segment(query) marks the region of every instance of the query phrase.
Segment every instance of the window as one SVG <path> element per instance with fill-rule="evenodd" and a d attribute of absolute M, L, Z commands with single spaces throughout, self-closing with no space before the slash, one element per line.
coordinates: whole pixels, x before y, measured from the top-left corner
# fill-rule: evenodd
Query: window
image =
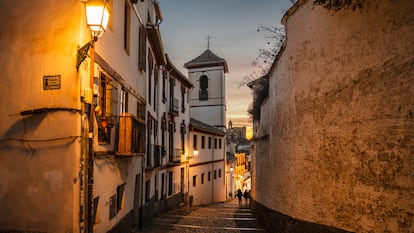
<path fill-rule="evenodd" d="M 221 175 L 221 169 L 219 169 L 218 176 L 220 179 Z"/>
<path fill-rule="evenodd" d="M 168 177 L 168 194 L 169 196 L 172 195 L 173 191 L 173 172 L 169 172 Z"/>
<path fill-rule="evenodd" d="M 208 181 L 211 181 L 211 171 L 209 171 L 208 174 Z"/>
<path fill-rule="evenodd" d="M 217 138 L 214 138 L 214 149 L 217 149 Z"/>
<path fill-rule="evenodd" d="M 156 111 L 157 109 L 158 97 L 157 99 L 158 93 L 158 76 L 159 68 L 157 64 L 155 64 L 154 73 L 154 80 L 153 99 L 154 104 L 153 105 L 153 110 Z"/>
<path fill-rule="evenodd" d="M 197 178 L 196 180 L 197 176 L 195 174 L 193 177 L 193 187 L 196 187 L 196 182 Z"/>
<path fill-rule="evenodd" d="M 125 184 L 124 184 L 117 186 L 117 212 L 118 212 L 124 208 L 124 196 Z"/>
<path fill-rule="evenodd" d="M 101 72 L 100 76 L 99 89 L 99 99 L 98 104 L 102 110 L 102 114 L 101 118 L 111 118 L 113 114 L 113 106 L 117 106 L 117 89 L 113 86 L 112 81 L 107 75 Z M 99 143 L 103 143 L 107 144 L 111 143 L 111 127 L 102 127 L 99 123 L 98 133 L 98 137 Z"/>
<path fill-rule="evenodd" d="M 124 14 L 124 48 L 127 53 L 128 54 L 129 54 L 130 46 L 130 18 L 131 10 L 129 5 L 127 2 L 127 0 L 125 0 Z"/>
<path fill-rule="evenodd" d="M 161 200 L 164 200 L 165 198 L 165 175 L 163 172 L 161 175 Z"/>
<path fill-rule="evenodd" d="M 138 65 L 139 69 L 145 71 L 146 69 L 146 47 L 147 49 L 146 42 L 146 31 L 143 26 L 140 26 L 139 29 L 139 34 L 138 59 Z M 112 18 L 111 16 L 110 18 Z"/>
<path fill-rule="evenodd" d="M 211 149 L 211 144 L 212 140 L 211 139 L 213 138 L 209 137 L 208 138 L 208 149 Z"/>
<path fill-rule="evenodd" d="M 99 212 L 98 206 L 99 208 L 99 195 L 98 197 L 94 197 L 93 200 L 93 218 L 92 218 L 93 220 L 93 224 L 95 224 L 99 223 L 98 218 L 99 220 L 99 214 L 98 210 Z"/>
<path fill-rule="evenodd" d="M 166 85 L 167 75 L 167 71 L 165 70 L 163 71 L 162 86 L 162 102 L 165 103 L 166 103 L 167 98 L 166 93 Z"/>
<path fill-rule="evenodd" d="M 170 122 L 168 125 L 168 150 L 169 158 L 168 162 L 172 162 L 171 163 L 174 161 L 174 136 L 175 126 L 173 122 Z"/>
<path fill-rule="evenodd" d="M 219 139 L 219 149 L 223 148 L 222 147 L 222 139 Z"/>
<path fill-rule="evenodd" d="M 120 103 L 120 113 L 123 113 L 128 112 L 128 92 L 124 89 L 121 90 Z"/>
<path fill-rule="evenodd" d="M 150 182 L 151 184 L 150 180 L 147 180 L 145 184 L 145 202 L 149 202 L 150 200 Z"/>
<path fill-rule="evenodd" d="M 208 77 L 206 75 L 202 75 L 199 80 L 200 89 L 199 92 L 199 100 L 208 100 Z"/>
<path fill-rule="evenodd" d="M 193 135 L 193 149 L 197 149 L 197 135 Z"/>
<path fill-rule="evenodd" d="M 146 105 L 144 100 L 138 100 L 137 103 L 137 114 L 136 114 L 139 119 L 143 122 L 145 122 Z"/>
<path fill-rule="evenodd" d="M 167 125 L 166 120 L 166 114 L 164 111 L 161 121 L 161 127 L 162 149 L 162 154 L 163 156 L 167 153 L 165 153 L 166 142 L 165 137 Z"/>
<path fill-rule="evenodd" d="M 203 172 L 201 175 L 201 184 L 204 184 L 205 175 Z"/>
<path fill-rule="evenodd" d="M 186 128 L 185 121 L 183 120 L 180 127 L 181 139 L 181 150 L 184 151 L 185 149 L 185 140 Z"/>
<path fill-rule="evenodd" d="M 116 203 L 117 205 L 117 200 L 116 195 L 114 195 L 110 197 L 109 204 L 110 205 L 109 208 L 109 218 L 110 220 L 116 216 L 117 210 Z"/>
<path fill-rule="evenodd" d="M 182 87 L 181 90 L 181 107 L 182 113 L 185 113 L 185 96 L 186 90 L 185 92 L 185 87 Z"/>
<path fill-rule="evenodd" d="M 214 170 L 214 179 L 217 179 L 217 170 Z"/>
<path fill-rule="evenodd" d="M 205 136 L 201 136 L 201 149 L 204 149 L 205 147 Z"/>
<path fill-rule="evenodd" d="M 156 173 L 155 178 L 154 185 L 155 195 L 154 193 L 155 197 L 155 200 L 158 200 L 158 176 Z"/>
<path fill-rule="evenodd" d="M 152 105 L 152 83 L 153 67 L 154 63 L 153 62 L 153 58 L 150 52 L 148 55 L 148 101 L 149 105 Z"/>
<path fill-rule="evenodd" d="M 144 153 L 145 151 L 145 142 L 146 138 L 145 129 L 146 128 L 145 121 L 145 102 L 144 102 L 140 100 L 138 101 L 137 102 L 137 114 L 138 120 L 132 120 L 132 124 L 130 127 L 132 137 L 132 151 L 136 153 Z"/>

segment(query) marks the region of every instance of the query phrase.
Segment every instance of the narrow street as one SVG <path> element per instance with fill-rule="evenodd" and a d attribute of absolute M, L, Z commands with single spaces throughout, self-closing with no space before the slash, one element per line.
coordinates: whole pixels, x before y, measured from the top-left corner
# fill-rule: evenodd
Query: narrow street
<path fill-rule="evenodd" d="M 229 202 L 221 203 L 200 207 L 186 207 L 179 209 L 173 210 L 162 215 L 155 219 L 150 226 L 144 228 L 136 233 L 162 233 L 173 232 L 177 233 L 188 232 L 260 232 L 266 233 L 266 229 L 263 229 L 249 209 L 246 207 L 244 201 L 242 207 L 239 207 L 237 199 L 234 199 Z"/>

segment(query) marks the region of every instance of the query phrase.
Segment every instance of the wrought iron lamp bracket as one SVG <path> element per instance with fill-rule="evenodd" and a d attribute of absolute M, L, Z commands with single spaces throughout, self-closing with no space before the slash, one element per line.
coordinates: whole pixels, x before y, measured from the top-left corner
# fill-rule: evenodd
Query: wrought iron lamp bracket
<path fill-rule="evenodd" d="M 94 39 L 93 39 L 82 47 L 78 49 L 77 54 L 76 69 L 79 70 L 79 67 L 81 64 L 86 58 L 89 50 L 94 44 L 96 40 Z"/>

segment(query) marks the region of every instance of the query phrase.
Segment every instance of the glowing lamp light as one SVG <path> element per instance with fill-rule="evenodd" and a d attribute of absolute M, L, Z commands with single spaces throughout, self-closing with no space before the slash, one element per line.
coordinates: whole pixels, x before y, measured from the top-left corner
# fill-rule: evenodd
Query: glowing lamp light
<path fill-rule="evenodd" d="M 108 127 L 108 123 L 106 119 L 102 118 L 104 119 L 101 119 L 101 125 L 103 128 L 107 128 Z"/>
<path fill-rule="evenodd" d="M 76 64 L 76 69 L 79 70 L 80 65 L 85 59 L 90 48 L 93 48 L 95 42 L 97 41 L 98 37 L 101 37 L 106 29 L 108 24 L 110 15 L 107 7 L 106 0 L 88 0 L 85 4 L 86 20 L 92 36 L 92 40 L 90 41 L 82 47 L 78 49 L 77 59 Z"/>
<path fill-rule="evenodd" d="M 198 156 L 199 152 L 198 150 L 194 150 L 193 153 L 194 157 Z"/>
<path fill-rule="evenodd" d="M 108 9 L 106 5 L 106 1 L 102 0 L 90 0 L 85 4 L 86 10 L 86 14 L 87 24 L 89 27 L 91 31 L 92 35 L 95 40 L 99 37 L 102 36 L 103 33 L 106 29 L 109 21 L 109 13 Z"/>

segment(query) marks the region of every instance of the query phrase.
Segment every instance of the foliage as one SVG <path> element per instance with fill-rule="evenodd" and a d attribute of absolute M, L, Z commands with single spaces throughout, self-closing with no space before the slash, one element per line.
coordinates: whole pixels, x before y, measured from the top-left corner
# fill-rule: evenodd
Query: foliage
<path fill-rule="evenodd" d="M 317 5 L 319 5 L 327 9 L 337 11 L 341 10 L 345 8 L 351 8 L 352 10 L 356 10 L 357 8 L 362 9 L 363 7 L 363 1 L 365 0 L 314 0 L 314 4 Z"/>
<path fill-rule="evenodd" d="M 271 26 L 271 27 L 260 25 L 257 31 L 259 32 L 263 32 L 265 37 L 267 41 L 265 48 L 258 49 L 258 56 L 252 64 L 254 71 L 250 74 L 244 78 L 244 79 L 240 84 L 240 86 L 248 85 L 253 91 L 254 95 L 253 102 L 249 108 L 248 113 L 252 116 L 254 120 L 260 118 L 260 107 L 262 103 L 267 97 L 269 93 L 269 80 L 267 76 L 266 76 L 285 40 L 285 32 L 283 26 Z"/>
<path fill-rule="evenodd" d="M 269 93 L 269 79 L 267 75 L 257 79 L 252 82 L 251 81 L 248 85 L 252 90 L 253 88 L 253 101 L 252 105 L 248 108 L 248 113 L 252 116 L 253 120 L 258 120 L 260 119 L 260 115 L 261 105 L 266 98 L 268 97 Z"/>

